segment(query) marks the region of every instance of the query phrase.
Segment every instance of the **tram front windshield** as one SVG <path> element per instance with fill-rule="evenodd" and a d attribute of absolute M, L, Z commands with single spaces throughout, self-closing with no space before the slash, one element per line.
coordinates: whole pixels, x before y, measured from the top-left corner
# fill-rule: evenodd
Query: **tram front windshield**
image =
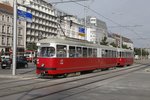
<path fill-rule="evenodd" d="M 53 57 L 55 54 L 55 48 L 53 47 L 41 47 L 40 50 L 39 56 L 44 57 Z"/>

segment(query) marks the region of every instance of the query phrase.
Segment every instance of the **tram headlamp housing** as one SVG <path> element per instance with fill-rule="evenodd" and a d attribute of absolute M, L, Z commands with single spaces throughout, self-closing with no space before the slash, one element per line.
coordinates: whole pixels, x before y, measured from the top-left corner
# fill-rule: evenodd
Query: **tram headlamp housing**
<path fill-rule="evenodd" d="M 45 64 L 42 64 L 41 67 L 45 67 Z"/>

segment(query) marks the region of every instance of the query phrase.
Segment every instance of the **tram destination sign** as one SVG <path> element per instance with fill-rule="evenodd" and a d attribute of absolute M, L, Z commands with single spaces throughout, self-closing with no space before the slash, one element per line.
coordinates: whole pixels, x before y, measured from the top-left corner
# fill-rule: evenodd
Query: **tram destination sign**
<path fill-rule="evenodd" d="M 32 14 L 28 12 L 23 11 L 18 9 L 17 12 L 18 18 L 19 20 L 23 20 L 28 22 L 32 22 Z"/>

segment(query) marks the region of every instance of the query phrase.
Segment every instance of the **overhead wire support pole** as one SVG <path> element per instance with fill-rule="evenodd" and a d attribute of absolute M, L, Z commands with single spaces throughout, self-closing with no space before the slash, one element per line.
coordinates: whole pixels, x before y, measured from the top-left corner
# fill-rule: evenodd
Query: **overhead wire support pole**
<path fill-rule="evenodd" d="M 13 17 L 14 15 L 13 22 L 13 62 L 12 71 L 12 75 L 15 76 L 16 74 L 16 56 L 17 42 L 17 0 L 14 0 L 13 5 L 13 15 L 14 13 Z"/>
<path fill-rule="evenodd" d="M 85 19 L 84 17 L 85 22 L 84 26 L 85 30 L 85 34 L 86 34 L 84 38 L 86 41 L 87 35 L 87 5 L 85 0 L 84 5 Z"/>
<path fill-rule="evenodd" d="M 141 49 L 141 61 L 143 56 L 142 51 L 142 47 Z"/>

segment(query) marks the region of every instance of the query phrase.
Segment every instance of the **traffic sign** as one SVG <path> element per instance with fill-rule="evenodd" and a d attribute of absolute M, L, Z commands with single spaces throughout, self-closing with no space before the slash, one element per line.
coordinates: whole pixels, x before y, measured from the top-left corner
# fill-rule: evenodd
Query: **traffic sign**
<path fill-rule="evenodd" d="M 32 14 L 28 12 L 23 11 L 18 9 L 17 11 L 18 19 L 20 20 L 24 20 L 30 22 L 32 22 Z"/>

